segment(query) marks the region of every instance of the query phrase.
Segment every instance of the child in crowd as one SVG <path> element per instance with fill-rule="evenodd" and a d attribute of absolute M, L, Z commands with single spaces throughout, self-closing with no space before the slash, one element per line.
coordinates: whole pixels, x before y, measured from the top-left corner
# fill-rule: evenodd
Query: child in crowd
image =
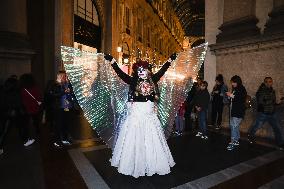
<path fill-rule="evenodd" d="M 181 136 L 184 128 L 184 121 L 185 107 L 185 103 L 182 103 L 181 106 L 180 106 L 175 119 L 175 125 L 176 135 Z"/>

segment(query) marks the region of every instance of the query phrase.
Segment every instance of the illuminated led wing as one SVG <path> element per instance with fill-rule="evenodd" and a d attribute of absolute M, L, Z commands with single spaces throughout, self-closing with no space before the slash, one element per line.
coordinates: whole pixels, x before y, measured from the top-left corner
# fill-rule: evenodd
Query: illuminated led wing
<path fill-rule="evenodd" d="M 126 114 L 126 107 L 128 86 L 121 80 L 113 70 L 109 61 L 104 60 L 104 54 L 100 53 L 93 53 L 82 51 L 69 47 L 61 46 L 61 52 L 62 58 L 66 72 L 71 83 L 77 100 L 84 113 L 86 118 L 92 127 L 107 144 L 112 147 L 116 134 L 119 130 L 118 126 L 120 121 L 123 120 Z"/>
<path fill-rule="evenodd" d="M 196 78 L 199 70 L 204 61 L 208 43 L 206 43 L 199 46 L 189 50 L 179 53 L 177 58 L 172 64 L 163 77 L 159 83 L 160 95 L 160 99 L 158 103 L 158 115 L 164 129 L 165 129 L 165 133 L 167 137 L 171 134 L 172 128 L 174 121 L 176 113 L 178 110 L 180 105 L 185 101 L 187 94 L 191 89 L 193 82 Z"/>

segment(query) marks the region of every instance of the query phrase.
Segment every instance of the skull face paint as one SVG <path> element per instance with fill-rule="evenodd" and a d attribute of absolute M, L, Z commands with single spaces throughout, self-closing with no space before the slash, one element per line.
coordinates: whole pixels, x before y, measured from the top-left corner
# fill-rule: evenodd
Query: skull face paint
<path fill-rule="evenodd" d="M 148 76 L 148 70 L 143 68 L 144 67 L 139 67 L 137 70 L 138 77 L 144 79 L 146 79 Z"/>

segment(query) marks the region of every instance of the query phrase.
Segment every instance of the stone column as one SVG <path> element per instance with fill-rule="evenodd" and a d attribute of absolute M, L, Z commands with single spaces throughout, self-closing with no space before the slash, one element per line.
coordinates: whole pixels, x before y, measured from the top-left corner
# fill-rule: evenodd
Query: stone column
<path fill-rule="evenodd" d="M 105 0 L 105 5 L 107 5 L 108 6 L 104 6 L 105 24 L 104 44 L 104 49 L 103 49 L 105 53 L 108 53 L 112 54 L 113 47 L 112 38 L 113 40 L 112 32 L 118 32 L 112 29 L 114 28 L 112 26 L 113 22 L 113 18 L 112 20 L 113 12 L 113 5 L 112 0 Z"/>
<path fill-rule="evenodd" d="M 256 1 L 256 5 L 255 14 L 256 16 L 259 21 L 257 25 L 260 29 L 261 33 L 263 33 L 265 26 L 266 23 L 269 18 L 268 14 L 270 13 L 273 7 L 273 0 L 258 0 Z"/>
<path fill-rule="evenodd" d="M 55 34 L 54 39 L 54 55 L 53 59 L 55 66 L 55 72 L 58 72 L 58 70 L 64 70 L 61 58 L 61 53 L 60 49 L 61 45 L 74 47 L 74 0 L 55 0 L 55 7 L 54 30 Z"/>
<path fill-rule="evenodd" d="M 117 48 L 119 44 L 120 33 L 119 24 L 119 18 L 121 13 L 120 12 L 120 0 L 116 0 L 111 2 L 113 3 L 112 6 L 112 24 L 112 45 L 113 47 L 111 53 L 115 59 L 116 58 L 118 61 L 118 55 Z"/>
<path fill-rule="evenodd" d="M 61 21 L 62 33 L 62 45 L 71 46 L 75 45 L 74 44 L 74 32 L 73 34 L 74 28 L 74 19 L 73 21 L 74 15 L 74 4 L 73 0 L 61 0 Z"/>
<path fill-rule="evenodd" d="M 251 37 L 256 36 L 260 34 L 259 28 L 255 25 L 259 22 L 255 15 L 256 0 L 227 0 L 225 1 L 224 2 L 224 17 L 223 15 L 224 22 L 220 28 L 221 32 L 217 37 L 217 42 L 223 42 L 233 40 L 237 40 Z"/>
<path fill-rule="evenodd" d="M 284 0 L 273 0 L 273 7 L 276 8 L 283 6 L 284 6 Z"/>
<path fill-rule="evenodd" d="M 0 4 L 0 31 L 7 31 L 24 34 L 27 34 L 27 23 L 26 4 L 26 0 L 20 0 L 22 1 L 14 0 L 10 0 L 8 1 L 1 1 Z"/>
<path fill-rule="evenodd" d="M 34 52 L 31 47 L 27 34 L 27 17 L 26 0 L 16 1 L 18 0 L 11 0 L 7 1 L 0 1 L 0 83 L 4 80 L 10 75 L 15 74 L 19 76 L 24 73 L 29 73 L 31 70 L 31 59 Z"/>
<path fill-rule="evenodd" d="M 216 36 L 219 32 L 218 27 L 222 24 L 223 20 L 223 6 L 224 0 L 205 0 L 205 41 L 209 43 L 209 45 L 211 44 L 215 44 L 216 42 Z M 216 70 L 216 56 L 211 52 L 209 47 L 206 56 L 204 66 L 204 76 L 209 85 L 207 89 L 212 90 L 213 87 L 215 82 Z"/>
<path fill-rule="evenodd" d="M 273 10 L 270 12 L 269 17 L 270 17 L 268 21 L 265 26 L 264 34 L 267 35 L 273 35 L 279 33 L 283 33 L 284 31 L 284 0 L 274 0 L 273 3 Z"/>

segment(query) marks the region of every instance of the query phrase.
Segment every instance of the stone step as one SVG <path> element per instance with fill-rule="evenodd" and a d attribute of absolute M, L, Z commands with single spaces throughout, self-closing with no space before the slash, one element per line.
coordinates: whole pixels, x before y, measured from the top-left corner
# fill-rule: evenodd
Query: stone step
<path fill-rule="evenodd" d="M 283 189 L 284 187 L 284 175 L 281 175 L 283 176 L 277 178 L 266 184 L 258 188 L 259 189 Z"/>

